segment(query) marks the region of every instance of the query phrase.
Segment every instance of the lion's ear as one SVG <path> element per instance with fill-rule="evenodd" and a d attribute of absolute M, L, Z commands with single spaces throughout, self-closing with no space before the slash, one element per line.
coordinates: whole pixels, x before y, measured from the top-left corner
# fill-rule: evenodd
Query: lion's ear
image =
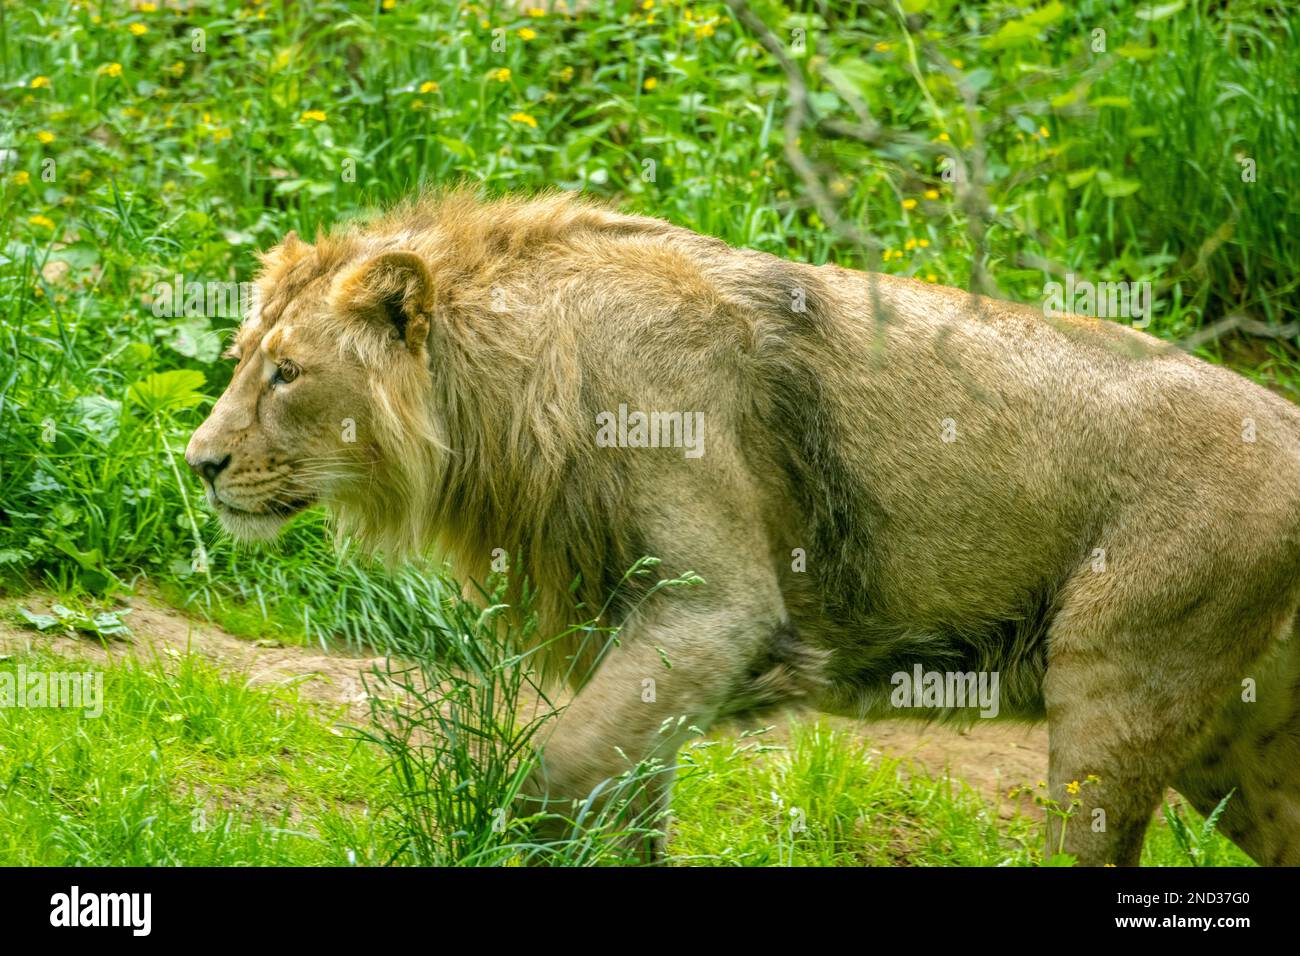
<path fill-rule="evenodd" d="M 264 274 L 271 277 L 273 281 L 277 276 L 282 274 L 302 257 L 312 251 L 312 246 L 302 241 L 295 231 L 289 231 L 280 243 L 258 256 L 264 267 Z"/>
<path fill-rule="evenodd" d="M 421 258 L 411 252 L 387 252 L 370 258 L 343 278 L 339 286 L 337 303 L 340 308 L 382 325 L 386 331 L 400 339 L 412 353 L 419 353 L 425 348 L 429 327 L 429 318 L 434 302 L 433 280 L 427 267 Z"/>

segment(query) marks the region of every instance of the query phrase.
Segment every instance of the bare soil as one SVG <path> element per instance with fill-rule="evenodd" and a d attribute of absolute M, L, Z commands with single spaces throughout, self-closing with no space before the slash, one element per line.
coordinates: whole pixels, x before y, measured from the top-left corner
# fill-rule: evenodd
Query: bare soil
<path fill-rule="evenodd" d="M 385 662 L 385 657 L 353 655 L 310 647 L 248 640 L 232 634 L 211 623 L 195 620 L 147 595 L 122 598 L 119 603 L 132 609 L 123 619 L 131 632 L 129 637 L 104 642 L 84 635 L 73 636 L 53 630 L 41 632 L 15 622 L 17 606 L 39 614 L 49 614 L 55 599 L 36 594 L 0 602 L 6 613 L 0 619 L 0 655 L 35 650 L 93 661 L 104 661 L 125 656 L 146 659 L 171 651 L 197 654 L 224 672 L 246 676 L 249 684 L 258 686 L 296 684 L 303 698 L 316 703 L 352 707 L 365 701 L 360 675 Z"/>

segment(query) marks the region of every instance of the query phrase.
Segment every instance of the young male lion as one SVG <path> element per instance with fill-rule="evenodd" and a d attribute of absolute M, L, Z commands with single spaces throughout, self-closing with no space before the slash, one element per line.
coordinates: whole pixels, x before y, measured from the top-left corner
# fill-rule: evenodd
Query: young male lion
<path fill-rule="evenodd" d="M 976 712 L 940 695 L 915 700 L 932 706 L 895 710 L 898 673 L 997 675 L 1000 716 L 1049 722 L 1051 796 L 1080 803 L 1063 845 L 1084 864 L 1136 864 L 1150 814 L 1171 783 L 1204 813 L 1233 791 L 1220 827 L 1261 864 L 1300 863 L 1300 643 L 1290 639 L 1300 595 L 1300 411 L 1262 388 L 1125 326 L 1037 311 L 900 278 L 791 263 L 669 225 L 559 196 L 483 203 L 458 192 L 413 202 L 376 221 L 304 243 L 292 235 L 266 255 L 250 313 L 236 336 L 234 378 L 186 450 L 225 526 L 239 538 L 271 537 L 294 512 L 322 501 L 352 538 L 392 554 L 437 547 L 468 578 L 483 579 L 496 548 L 519 560 L 539 594 L 543 636 L 591 616 L 638 557 L 656 555 L 668 573 L 696 572 L 705 583 L 612 601 L 605 616 L 622 639 L 600 659 L 572 642 L 545 659 L 548 675 L 589 675 L 547 739 L 538 789 L 557 799 L 580 797 L 639 758 L 673 755 L 692 728 L 741 711 L 799 700 L 832 713 L 972 717 Z"/>

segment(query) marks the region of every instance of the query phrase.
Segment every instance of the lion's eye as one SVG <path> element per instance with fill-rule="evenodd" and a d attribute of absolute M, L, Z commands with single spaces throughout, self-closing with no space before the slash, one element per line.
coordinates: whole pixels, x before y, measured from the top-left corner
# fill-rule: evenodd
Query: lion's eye
<path fill-rule="evenodd" d="M 295 380 L 300 375 L 300 369 L 296 364 L 288 360 L 279 362 L 271 379 L 271 386 L 289 383 Z"/>

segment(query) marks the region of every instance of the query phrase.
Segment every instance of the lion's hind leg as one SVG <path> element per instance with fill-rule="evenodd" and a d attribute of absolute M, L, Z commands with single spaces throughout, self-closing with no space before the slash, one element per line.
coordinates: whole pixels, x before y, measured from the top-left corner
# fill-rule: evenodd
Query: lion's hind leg
<path fill-rule="evenodd" d="M 1160 538 L 1148 538 L 1144 547 L 1110 548 L 1119 557 L 1104 574 L 1079 573 L 1063 590 L 1061 607 L 1050 629 L 1044 693 L 1049 726 L 1049 791 L 1062 808 L 1074 808 L 1067 820 L 1049 815 L 1049 849 L 1062 848 L 1084 865 L 1137 865 L 1148 823 L 1166 789 L 1198 755 L 1219 719 L 1221 703 L 1261 662 L 1277 654 L 1296 610 L 1296 584 L 1280 571 L 1254 574 L 1260 565 L 1240 569 L 1241 579 L 1257 585 L 1253 590 L 1222 588 L 1213 563 L 1198 568 L 1185 551 L 1162 556 L 1157 549 Z M 1277 710 L 1290 721 L 1289 732 L 1278 722 L 1255 724 L 1254 748 L 1264 741 L 1268 755 L 1255 776 L 1239 771 L 1240 786 L 1252 790 L 1227 825 L 1245 826 L 1241 814 L 1262 815 L 1271 809 L 1281 827 L 1300 805 L 1264 799 L 1263 788 L 1284 782 L 1279 769 L 1290 761 L 1286 782 L 1294 781 L 1297 742 L 1292 679 Z M 1194 787 L 1197 807 L 1213 806 L 1214 786 Z M 1151 567 L 1172 569 L 1167 575 L 1152 575 Z M 1211 747 L 1204 759 L 1212 761 L 1221 751 Z M 1272 845 L 1266 852 L 1277 858 L 1280 849 Z M 1291 842 L 1287 853 L 1300 849 Z"/>
<path fill-rule="evenodd" d="M 1260 865 L 1300 865 L 1300 637 L 1292 631 L 1243 675 L 1196 752 L 1179 773 L 1173 785 L 1202 815 L 1210 815 L 1224 798 L 1228 798 L 1217 827 Z"/>

